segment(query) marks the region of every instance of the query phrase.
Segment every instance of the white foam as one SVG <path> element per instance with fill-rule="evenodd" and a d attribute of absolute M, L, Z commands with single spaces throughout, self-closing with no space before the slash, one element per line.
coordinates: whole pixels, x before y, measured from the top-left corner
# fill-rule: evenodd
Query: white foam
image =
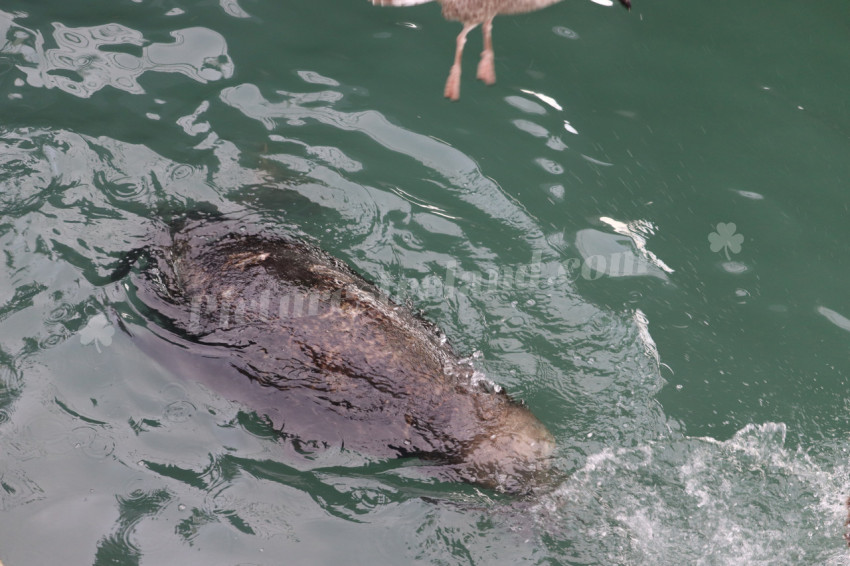
<path fill-rule="evenodd" d="M 595 540 L 577 551 L 575 562 L 667 565 L 850 564 L 842 534 L 846 511 L 844 503 L 849 488 L 845 450 L 841 448 L 817 461 L 804 451 L 786 448 L 787 427 L 783 422 L 746 425 L 728 440 L 679 436 L 622 448 L 608 447 L 587 456 L 583 466 L 537 507 L 537 515 L 545 531 L 565 534 L 565 540 Z"/>

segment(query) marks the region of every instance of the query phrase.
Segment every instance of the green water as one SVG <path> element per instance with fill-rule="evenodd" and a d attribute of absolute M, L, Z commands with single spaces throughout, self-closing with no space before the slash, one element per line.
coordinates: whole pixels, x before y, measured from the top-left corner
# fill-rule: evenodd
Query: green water
<path fill-rule="evenodd" d="M 2 5 L 0 61 L 0 423 L 0 559 L 6 564 L 405 564 L 850 564 L 842 535 L 848 479 L 850 301 L 847 295 L 850 182 L 846 5 L 839 2 L 635 1 L 633 11 L 572 0 L 532 14 L 495 20 L 496 84 L 489 88 L 474 80 L 480 34 L 470 35 L 459 103 L 441 98 L 459 25 L 445 22 L 433 3 L 405 9 L 376 8 L 364 0 L 152 0 L 9 2 Z M 348 453 L 295 454 L 242 408 L 175 375 L 141 352 L 132 336 L 145 321 L 116 325 L 115 312 L 128 312 L 126 288 L 107 279 L 120 257 L 173 213 L 195 208 L 247 215 L 312 239 L 439 323 L 457 349 L 531 407 L 558 439 L 557 466 L 570 476 L 528 501 L 514 501 L 467 486 L 441 484 L 403 468 Z"/>

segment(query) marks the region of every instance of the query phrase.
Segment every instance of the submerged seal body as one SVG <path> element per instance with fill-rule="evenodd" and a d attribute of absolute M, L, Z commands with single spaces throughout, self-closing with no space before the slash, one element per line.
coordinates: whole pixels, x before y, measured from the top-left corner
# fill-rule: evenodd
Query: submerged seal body
<path fill-rule="evenodd" d="M 226 381 L 222 389 L 251 389 L 250 402 L 258 412 L 272 407 L 274 426 L 298 441 L 327 446 L 337 445 L 378 458 L 414 456 L 436 463 L 432 471 L 445 479 L 465 481 L 509 492 L 523 492 L 546 466 L 554 445 L 552 436 L 527 408 L 476 375 L 470 365 L 458 358 L 436 327 L 390 299 L 339 260 L 312 245 L 294 238 L 251 232 L 232 220 L 192 221 L 170 235 L 168 242 L 150 251 L 150 260 L 137 284 L 137 297 L 155 312 L 162 327 L 214 353 Z M 215 367 L 207 364 L 206 373 L 219 373 Z"/>

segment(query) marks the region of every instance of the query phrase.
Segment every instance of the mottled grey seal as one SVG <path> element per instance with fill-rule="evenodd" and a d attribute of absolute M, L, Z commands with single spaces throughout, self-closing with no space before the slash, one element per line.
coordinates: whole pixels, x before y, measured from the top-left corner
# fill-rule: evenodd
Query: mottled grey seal
<path fill-rule="evenodd" d="M 149 309 L 160 328 L 203 349 L 200 355 L 218 357 L 217 364 L 205 364 L 205 381 L 222 390 L 250 389 L 251 395 L 233 395 L 254 404 L 257 411 L 275 407 L 274 427 L 297 441 L 339 446 L 378 458 L 415 456 L 433 463 L 429 471 L 447 480 L 459 480 L 514 493 L 527 491 L 546 468 L 554 446 L 553 436 L 529 410 L 476 373 L 471 365 L 458 357 L 435 325 L 394 302 L 341 261 L 301 239 L 253 231 L 235 220 L 190 220 L 160 243 L 147 249 L 148 260 L 136 282 L 135 296 Z"/>

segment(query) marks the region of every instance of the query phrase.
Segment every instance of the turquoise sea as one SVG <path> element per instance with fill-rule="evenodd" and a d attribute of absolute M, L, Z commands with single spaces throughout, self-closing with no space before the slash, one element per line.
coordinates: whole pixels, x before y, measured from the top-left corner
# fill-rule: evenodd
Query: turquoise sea
<path fill-rule="evenodd" d="M 480 30 L 468 38 L 459 102 L 441 97 L 460 25 L 444 21 L 435 3 L 394 10 L 360 0 L 7 0 L 0 11 L 0 386 L 0 561 L 7 566 L 43 565 L 520 564 L 583 565 L 850 565 L 844 525 L 850 493 L 850 290 L 850 62 L 850 15 L 845 1 L 634 0 L 631 13 L 601 0 L 569 0 L 532 14 L 495 19 L 496 83 L 489 87 L 475 80 Z M 167 219 L 192 210 L 216 211 L 301 235 L 332 253 L 443 328 L 456 350 L 532 409 L 557 438 L 555 464 L 565 475 L 528 499 L 417 475 L 413 467 L 340 450 L 300 453 L 262 426 L 262 417 L 166 367 L 135 341 L 147 321 L 132 314 L 127 281 L 109 280 L 119 260 Z"/>

